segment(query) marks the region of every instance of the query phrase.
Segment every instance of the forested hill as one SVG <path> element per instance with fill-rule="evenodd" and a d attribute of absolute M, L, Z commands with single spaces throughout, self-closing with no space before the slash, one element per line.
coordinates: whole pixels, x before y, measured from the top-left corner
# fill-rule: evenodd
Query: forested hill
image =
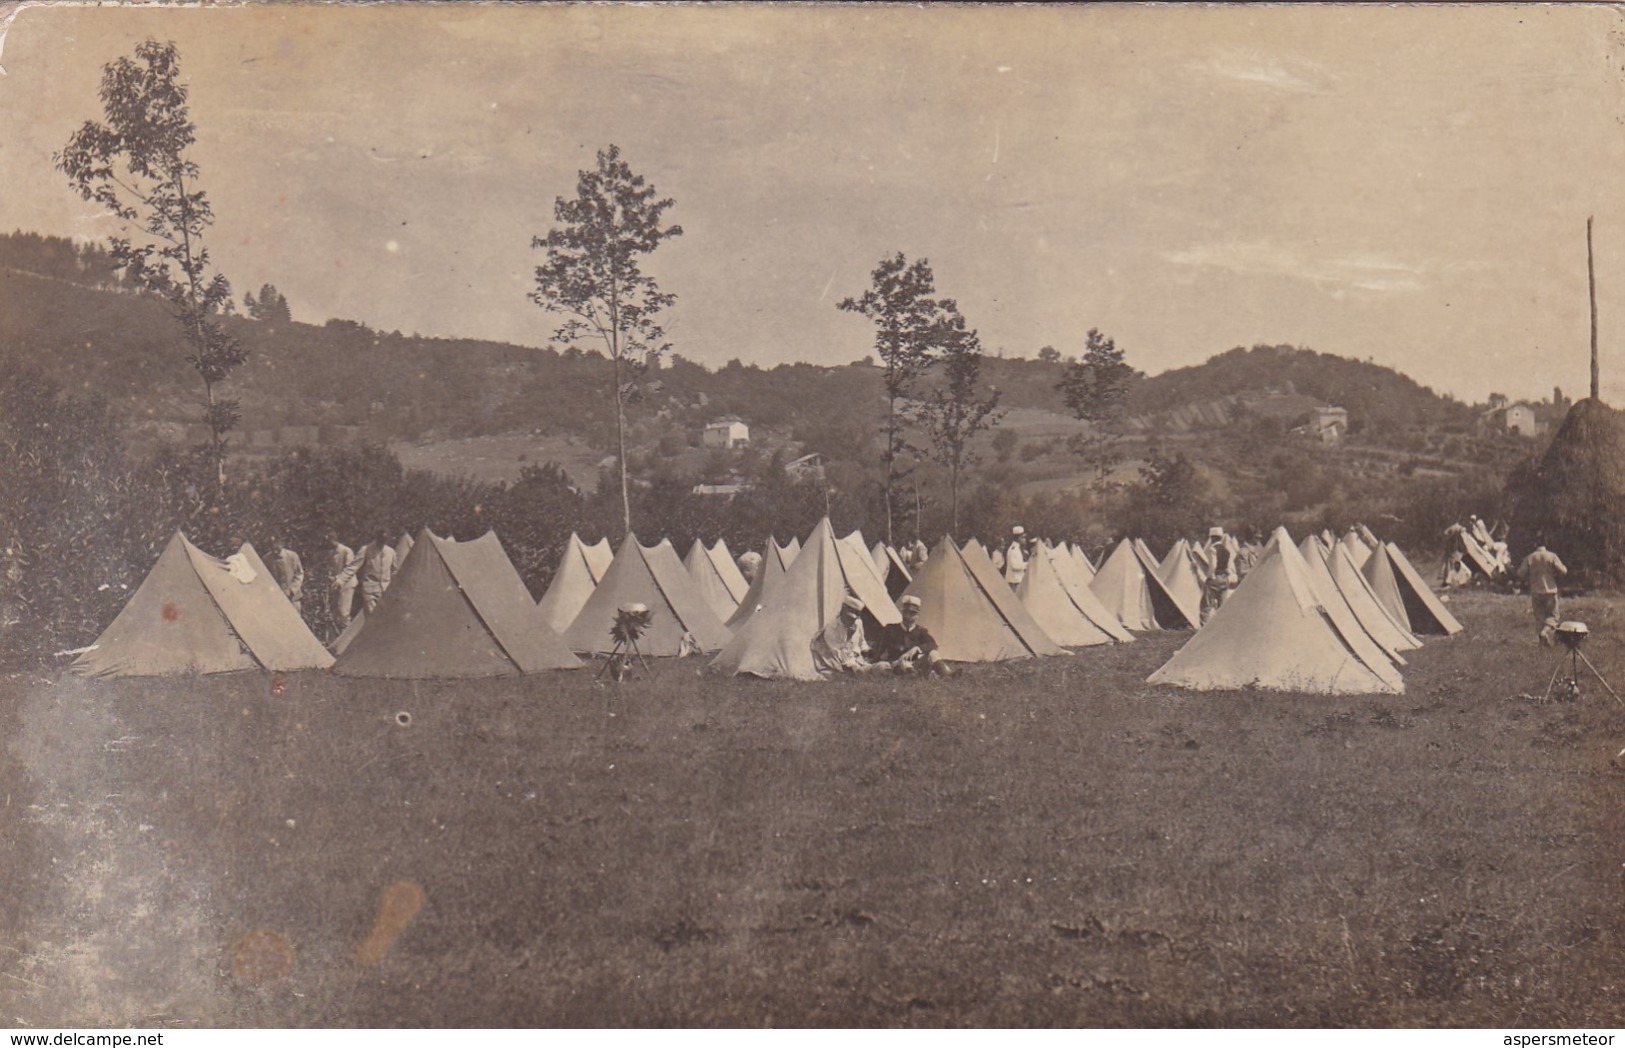
<path fill-rule="evenodd" d="M 1403 374 L 1385 366 L 1288 346 L 1256 346 L 1250 349 L 1238 347 L 1217 355 L 1198 366 L 1175 369 L 1140 381 L 1130 395 L 1129 411 L 1139 416 L 1172 411 L 1184 406 L 1225 397 L 1248 397 L 1267 392 L 1308 397 L 1319 403 L 1347 408 L 1353 428 L 1373 435 L 1460 423 L 1468 419 L 1471 408 L 1422 386 Z"/>
<path fill-rule="evenodd" d="M 525 347 L 470 339 L 429 338 L 379 331 L 346 319 L 317 325 L 288 321 L 284 312 L 261 319 L 232 315 L 226 322 L 249 351 L 249 363 L 228 381 L 228 394 L 242 400 L 244 431 L 286 426 L 346 425 L 375 440 L 413 440 L 506 433 L 568 434 L 600 448 L 609 447 L 610 407 L 605 394 L 607 363 L 598 353 Z M 71 388 L 103 394 L 128 424 L 170 432 L 197 419 L 198 380 L 189 368 L 164 303 L 122 287 L 101 248 L 30 234 L 0 235 L 0 360 L 36 368 Z M 639 441 L 648 445 L 671 433 L 693 433 L 707 422 L 730 414 L 839 458 L 861 458 L 880 409 L 880 371 L 866 362 L 831 368 L 802 364 L 762 368 L 736 361 L 713 371 L 676 355 L 650 376 L 635 412 Z M 1354 430 L 1373 436 L 1465 421 L 1469 409 L 1386 367 L 1284 346 L 1229 350 L 1202 364 L 1138 380 L 1129 394 L 1128 412 L 1145 420 L 1220 400 L 1335 404 L 1348 409 Z M 1003 406 L 1066 413 L 1055 387 L 1066 362 L 989 357 L 982 378 L 1001 391 Z M 851 357 L 864 358 L 870 347 L 856 343 Z"/>

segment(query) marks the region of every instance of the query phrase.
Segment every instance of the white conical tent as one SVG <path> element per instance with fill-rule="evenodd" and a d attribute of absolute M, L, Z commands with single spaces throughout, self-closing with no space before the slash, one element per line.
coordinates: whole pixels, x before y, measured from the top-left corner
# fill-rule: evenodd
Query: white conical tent
<path fill-rule="evenodd" d="M 1317 597 L 1308 566 L 1283 529 L 1278 529 L 1270 549 L 1207 623 L 1171 659 L 1148 678 L 1148 682 L 1205 691 L 1254 688 L 1315 694 L 1395 694 L 1403 692 L 1403 682 L 1393 664 L 1380 657 L 1372 667 L 1353 652 Z"/>
<path fill-rule="evenodd" d="M 771 679 L 819 680 L 810 646 L 817 633 L 838 614 L 844 598 L 850 594 L 861 600 L 874 624 L 885 625 L 901 622 L 901 616 L 875 574 L 867 552 L 835 539 L 826 519 L 817 526 L 786 573 L 773 586 L 765 604 L 751 616 L 709 666 L 719 673 L 751 675 Z"/>
<path fill-rule="evenodd" d="M 749 589 L 749 585 L 724 541 L 720 538 L 707 550 L 720 577 L 729 591 L 734 597 L 736 605 Z"/>
<path fill-rule="evenodd" d="M 1181 538 L 1170 551 L 1154 574 L 1188 618 L 1194 616 L 1196 623 L 1200 624 L 1200 611 L 1203 599 L 1204 582 L 1202 573 L 1189 543 Z"/>
<path fill-rule="evenodd" d="M 643 603 L 651 613 L 651 623 L 638 642 L 641 653 L 648 656 L 675 656 L 683 653 L 685 633 L 701 652 L 718 651 L 732 636 L 695 589 L 688 574 L 668 540 L 654 547 L 642 547 L 632 533 L 628 535 L 606 574 L 563 637 L 573 651 L 605 654 L 614 648 L 612 628 L 623 605 Z"/>
<path fill-rule="evenodd" d="M 334 656 L 342 655 L 354 640 L 365 627 L 367 617 L 364 608 L 355 611 L 350 620 L 336 638 L 328 645 L 329 649 Z"/>
<path fill-rule="evenodd" d="M 227 561 L 209 557 L 177 531 L 130 600 L 89 649 L 80 654 L 72 665 L 73 672 L 96 677 L 150 676 L 217 673 L 260 668 L 276 672 L 331 667 L 333 658 L 307 628 L 251 545 L 245 544 Z"/>
<path fill-rule="evenodd" d="M 394 546 L 395 558 L 394 570 L 399 571 L 403 566 L 407 556 L 415 542 L 409 532 L 403 531 Z"/>
<path fill-rule="evenodd" d="M 529 674 L 581 666 L 556 632 L 542 622 L 541 613 L 493 531 L 465 543 L 442 538 L 424 528 L 413 546 L 413 554 L 370 614 L 365 628 L 355 635 L 332 668 L 338 675 L 403 679 L 459 679 Z"/>
<path fill-rule="evenodd" d="M 883 584 L 884 577 L 879 567 L 874 561 L 860 531 L 855 531 L 844 536 L 838 537 L 835 541 L 860 554 L 862 558 L 872 570 L 873 576 Z"/>
<path fill-rule="evenodd" d="M 1326 551 L 1311 537 L 1306 537 L 1299 550 L 1309 571 L 1310 580 L 1318 599 L 1347 645 L 1365 663 L 1374 666 L 1383 660 L 1395 665 L 1404 665 L 1405 661 L 1398 651 L 1387 647 L 1375 639 L 1354 610 L 1331 574 Z"/>
<path fill-rule="evenodd" d="M 1347 547 L 1341 546 L 1328 563 L 1334 581 L 1347 599 L 1351 608 L 1373 638 L 1387 650 L 1397 653 L 1421 648 L 1420 640 L 1396 622 L 1383 605 L 1355 563 Z"/>
<path fill-rule="evenodd" d="M 696 539 L 684 561 L 684 565 L 696 590 L 719 619 L 725 620 L 737 610 L 741 595 L 735 596 L 719 572 L 716 560 L 700 540 Z"/>
<path fill-rule="evenodd" d="M 1102 563 L 1090 584 L 1091 589 L 1101 602 L 1127 629 L 1142 631 L 1160 630 L 1151 602 L 1151 596 L 1138 555 L 1131 541 L 1125 537 Z"/>
<path fill-rule="evenodd" d="M 788 570 L 789 564 L 784 547 L 780 547 L 770 535 L 765 544 L 755 578 L 750 581 L 747 591 L 733 615 L 725 620 L 726 627 L 731 631 L 737 631 L 762 606 L 771 590 Z"/>
<path fill-rule="evenodd" d="M 1357 569 L 1362 567 L 1371 554 L 1371 547 L 1367 545 L 1357 530 L 1352 527 L 1337 544 L 1345 550 Z"/>
<path fill-rule="evenodd" d="M 1426 584 L 1397 546 L 1392 543 L 1385 543 L 1376 549 L 1364 572 L 1378 596 L 1392 614 L 1394 609 L 1389 600 L 1397 600 L 1412 633 L 1452 635 L 1464 628 Z"/>
<path fill-rule="evenodd" d="M 1065 651 L 1041 629 L 997 572 L 979 545 L 969 544 L 963 553 L 946 536 L 916 574 L 905 594 L 921 599 L 920 621 L 932 635 L 944 660 L 967 662 L 986 662 L 1059 654 Z"/>
<path fill-rule="evenodd" d="M 1166 629 L 1196 628 L 1200 622 L 1199 596 L 1195 607 L 1170 592 L 1157 575 L 1154 562 L 1147 562 L 1137 546 L 1130 539 L 1124 539 L 1101 566 L 1090 584 L 1091 589 L 1105 607 L 1128 629 L 1147 631 Z"/>
<path fill-rule="evenodd" d="M 1080 546 L 1073 545 L 1070 552 L 1072 562 L 1079 568 L 1080 575 L 1086 584 L 1092 581 L 1096 573 L 1096 568 Z"/>
<path fill-rule="evenodd" d="M 749 585 L 724 540 L 720 538 L 708 550 L 720 576 L 729 590 L 734 595 L 736 604 L 741 601 L 748 590 Z"/>
<path fill-rule="evenodd" d="M 878 573 L 885 585 L 888 593 L 894 600 L 901 595 L 912 581 L 912 574 L 896 550 L 882 543 L 878 543 L 871 549 L 871 558 L 876 564 Z"/>
<path fill-rule="evenodd" d="M 1373 553 L 1361 571 L 1382 607 L 1398 625 L 1414 635 L 1423 632 L 1414 628 L 1409 618 L 1406 604 L 1391 562 L 1383 546 L 1379 545 L 1373 548 Z"/>
<path fill-rule="evenodd" d="M 1084 556 L 1075 547 L 1069 551 L 1063 548 L 1053 551 L 1052 564 L 1073 597 L 1074 601 L 1095 624 L 1115 638 L 1121 640 L 1133 639 L 1116 615 L 1109 611 L 1090 588 L 1094 575 L 1092 567 Z"/>
<path fill-rule="evenodd" d="M 613 562 L 615 552 L 607 537 L 601 537 L 597 543 L 589 545 L 582 541 L 582 551 L 585 557 L 595 582 L 601 582 Z"/>
<path fill-rule="evenodd" d="M 1494 556 L 1476 539 L 1470 534 L 1463 533 L 1460 537 L 1465 554 L 1464 561 L 1474 571 L 1486 579 L 1493 579 L 1498 571 Z"/>
<path fill-rule="evenodd" d="M 1075 591 L 1066 581 L 1057 564 L 1059 556 L 1040 543 L 1028 561 L 1026 572 L 1016 591 L 1023 605 L 1047 635 L 1064 647 L 1092 646 L 1109 643 L 1116 638 L 1099 625 L 1076 603 Z M 1106 614 L 1090 592 L 1089 599 L 1093 601 L 1102 616 Z M 1119 628 L 1118 632 L 1124 637 L 1129 636 Z"/>
<path fill-rule="evenodd" d="M 1189 557 L 1190 543 L 1181 536 L 1170 548 L 1168 552 L 1157 565 L 1157 575 L 1166 581 L 1172 571 L 1179 565 L 1181 560 Z"/>
<path fill-rule="evenodd" d="M 597 556 L 594 548 L 584 544 L 576 533 L 572 532 L 548 587 L 538 604 L 543 620 L 552 630 L 561 634 L 567 630 L 592 594 L 603 574 L 596 566 Z M 607 547 L 607 539 L 601 543 Z"/>

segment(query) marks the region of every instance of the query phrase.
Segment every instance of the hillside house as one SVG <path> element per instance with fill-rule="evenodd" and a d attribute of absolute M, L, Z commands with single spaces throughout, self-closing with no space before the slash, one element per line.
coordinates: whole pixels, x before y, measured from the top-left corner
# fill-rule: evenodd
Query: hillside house
<path fill-rule="evenodd" d="M 732 449 L 747 446 L 750 440 L 748 426 L 736 418 L 729 418 L 712 422 L 705 427 L 702 434 L 702 445 L 707 448 Z"/>
<path fill-rule="evenodd" d="M 1490 398 L 1489 407 L 1480 414 L 1475 427 L 1483 435 L 1503 433 L 1529 438 L 1540 437 L 1547 429 L 1544 406 L 1523 401 L 1508 402 L 1506 398 L 1497 395 Z"/>
<path fill-rule="evenodd" d="M 785 464 L 783 470 L 796 480 L 824 480 L 824 466 L 821 453 L 812 453 L 800 457 Z"/>
<path fill-rule="evenodd" d="M 1340 442 L 1348 433 L 1349 421 L 1347 409 L 1336 406 L 1316 406 L 1310 426 L 1312 434 L 1323 443 L 1331 444 Z"/>
<path fill-rule="evenodd" d="M 704 484 L 698 484 L 693 487 L 692 492 L 695 496 L 716 497 L 731 497 L 747 490 L 747 485 L 740 483 L 729 483 L 716 485 Z"/>

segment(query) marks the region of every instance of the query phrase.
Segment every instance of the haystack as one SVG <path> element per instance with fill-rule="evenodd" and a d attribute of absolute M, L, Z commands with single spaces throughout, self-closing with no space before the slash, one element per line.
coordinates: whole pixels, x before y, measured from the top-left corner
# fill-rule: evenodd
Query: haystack
<path fill-rule="evenodd" d="M 1572 579 L 1617 585 L 1625 582 L 1625 416 L 1594 398 L 1576 401 L 1539 461 L 1514 473 L 1506 486 L 1518 498 L 1512 509 L 1510 534 L 1515 562 L 1530 552 L 1541 540 L 1564 560 Z"/>

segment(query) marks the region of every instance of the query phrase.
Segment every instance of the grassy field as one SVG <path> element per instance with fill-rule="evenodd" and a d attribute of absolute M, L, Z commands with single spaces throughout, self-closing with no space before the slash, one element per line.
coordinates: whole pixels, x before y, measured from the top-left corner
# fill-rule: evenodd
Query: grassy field
<path fill-rule="evenodd" d="M 401 442 L 390 445 L 404 467 L 454 476 L 465 476 L 488 482 L 514 482 L 525 467 L 555 463 L 565 470 L 575 484 L 589 490 L 596 484 L 598 463 L 604 458 L 604 452 L 593 450 L 585 445 L 565 438 L 524 434 L 501 435 L 445 439 L 412 443 Z"/>
<path fill-rule="evenodd" d="M 1343 698 L 1153 689 L 1142 682 L 1184 639 L 1181 634 L 1026 664 L 976 668 L 951 682 L 867 680 L 796 686 L 700 676 L 697 663 L 662 662 L 655 681 L 597 687 L 587 672 L 466 685 L 347 682 L 320 674 L 107 684 L 17 676 L 0 689 L 0 1025 L 556 1025 L 1623 1026 L 1625 776 L 1611 760 L 1625 742 L 1625 710 L 1592 682 L 1577 703 L 1540 703 L 1554 658 L 1538 649 L 1522 600 L 1475 593 L 1454 602 L 1468 632 L 1413 654 L 1404 696 Z M 1566 609 L 1592 626 L 1591 659 L 1625 685 L 1618 599 L 1593 598 Z"/>

